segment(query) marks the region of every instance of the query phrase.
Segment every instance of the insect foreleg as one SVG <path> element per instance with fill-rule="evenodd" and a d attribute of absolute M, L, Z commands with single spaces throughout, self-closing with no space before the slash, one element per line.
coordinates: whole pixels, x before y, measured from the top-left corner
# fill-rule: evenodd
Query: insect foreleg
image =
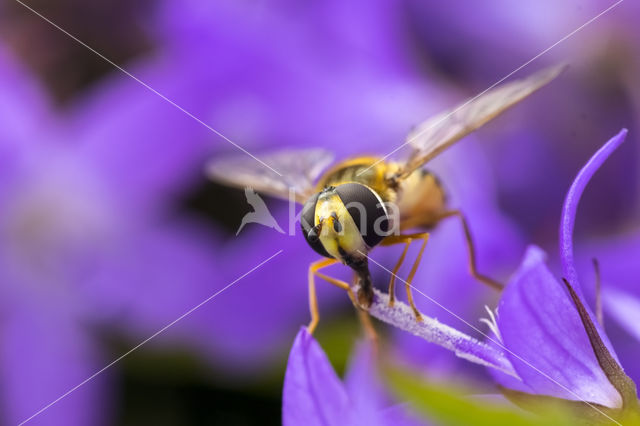
<path fill-rule="evenodd" d="M 337 259 L 329 258 L 331 259 L 321 259 L 312 263 L 309 268 L 308 276 L 309 296 L 309 305 L 311 317 L 311 320 L 308 326 L 308 331 L 312 334 L 317 326 L 320 317 L 319 313 L 315 283 L 315 278 L 316 276 L 342 289 L 347 291 L 351 300 L 355 305 L 355 297 L 348 283 L 325 275 L 318 272 L 319 270 L 338 262 Z"/>

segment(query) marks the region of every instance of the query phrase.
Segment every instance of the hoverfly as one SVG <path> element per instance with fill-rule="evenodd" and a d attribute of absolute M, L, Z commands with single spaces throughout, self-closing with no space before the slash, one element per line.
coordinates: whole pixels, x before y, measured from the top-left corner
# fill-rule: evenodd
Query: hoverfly
<path fill-rule="evenodd" d="M 374 295 L 368 264 L 368 252 L 378 245 L 385 246 L 404 243 L 404 250 L 394 268 L 389 285 L 389 303 L 394 304 L 395 275 L 403 263 L 409 247 L 413 241 L 421 240 L 422 244 L 405 284 L 408 300 L 417 320 L 421 321 L 421 315 L 414 303 L 411 291 L 411 284 L 428 239 L 428 231 L 445 218 L 454 217 L 461 221 L 467 245 L 470 273 L 474 278 L 498 290 L 502 288 L 501 284 L 478 272 L 475 260 L 475 250 L 465 217 L 461 210 L 447 208 L 444 191 L 437 178 L 423 166 L 453 144 L 547 84 L 564 71 L 565 65 L 544 69 L 524 79 L 503 84 L 423 122 L 410 132 L 406 142 L 413 149 L 407 159 L 402 161 L 376 157 L 358 157 L 343 161 L 324 171 L 333 160 L 333 154 L 321 149 L 284 150 L 262 158 L 272 169 L 268 168 L 248 156 L 216 159 L 208 164 L 207 171 L 210 178 L 225 184 L 238 187 L 252 187 L 259 192 L 289 200 L 292 193 L 296 202 L 304 205 L 300 220 L 303 233 L 310 247 L 324 257 L 310 265 L 308 278 L 311 319 L 308 329 L 312 333 L 318 324 L 319 316 L 315 288 L 315 277 L 321 278 L 347 291 L 355 305 L 365 309 L 371 305 Z M 353 294 L 352 288 L 348 283 L 322 274 L 320 270 L 340 261 L 356 272 L 358 288 L 357 295 Z M 397 207 L 397 214 L 391 215 L 389 205 Z M 411 229 L 420 229 L 415 233 L 402 233 Z"/>

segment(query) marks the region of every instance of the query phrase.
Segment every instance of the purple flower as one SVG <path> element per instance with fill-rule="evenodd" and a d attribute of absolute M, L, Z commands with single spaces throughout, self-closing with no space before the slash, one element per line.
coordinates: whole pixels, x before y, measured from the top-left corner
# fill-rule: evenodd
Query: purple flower
<path fill-rule="evenodd" d="M 634 383 L 625 375 L 609 340 L 584 303 L 573 263 L 572 234 L 578 202 L 586 184 L 610 154 L 624 141 L 627 130 L 623 130 L 603 146 L 580 171 L 566 197 L 560 231 L 560 241 L 564 273 L 568 278 L 566 282 L 568 294 L 561 282 L 546 268 L 544 252 L 535 247 L 530 247 L 522 264 L 504 291 L 498 307 L 497 336 L 520 379 L 516 380 L 497 373 L 492 373 L 504 387 L 528 394 L 546 395 L 573 401 L 581 401 L 605 407 L 619 409 L 637 405 L 637 397 Z"/>
<path fill-rule="evenodd" d="M 570 185 L 573 170 L 580 167 L 579 159 L 595 151 L 597 142 L 610 137 L 609 129 L 636 125 L 638 118 L 635 105 L 640 101 L 639 58 L 637 21 L 640 17 L 640 6 L 631 2 L 619 2 L 607 14 L 597 15 L 617 2 L 605 2 L 576 0 L 561 2 L 547 1 L 515 2 L 492 0 L 481 4 L 460 0 L 435 5 L 413 0 L 407 4 L 409 25 L 428 64 L 468 89 L 470 95 L 480 92 L 535 57 L 534 61 L 514 75 L 523 75 L 530 66 L 567 61 L 570 65 L 567 74 L 555 83 L 553 90 L 541 92 L 515 110 L 509 117 L 509 123 L 494 132 L 484 132 L 491 153 L 490 160 L 499 186 L 498 200 L 505 212 L 516 220 L 529 239 L 548 250 L 556 246 L 557 205 L 563 200 L 564 184 Z M 580 222 L 585 224 L 593 236 L 621 231 L 621 224 L 637 227 L 640 173 L 635 144 L 621 147 L 622 154 L 611 160 L 584 200 Z M 571 33 L 597 16 L 594 20 L 574 34 Z M 627 188 L 621 192 L 610 188 Z M 569 38 L 554 46 L 570 33 Z M 631 139 L 639 137 L 633 132 Z"/>
<path fill-rule="evenodd" d="M 0 54 L 0 165 L 3 174 L 0 180 L 0 371 L 0 421 L 12 424 L 20 423 L 109 363 L 91 332 L 93 326 L 118 325 L 136 340 L 142 340 L 217 290 L 215 258 L 199 229 L 168 217 L 173 207 L 174 191 L 184 184 L 204 157 L 204 146 L 193 142 L 200 127 L 179 126 L 183 116 L 130 82 L 113 81 L 83 101 L 84 108 L 68 115 L 52 109 L 45 94 L 24 69 L 13 63 L 3 49 Z M 108 374 L 94 379 L 38 416 L 44 424 L 97 424 L 109 422 L 110 402 Z M 198 326 L 175 327 L 172 338 L 188 338 Z M 177 135 L 188 139 L 176 146 Z"/>
<path fill-rule="evenodd" d="M 399 425 L 422 424 L 413 419 L 404 404 L 394 404 L 385 391 L 377 377 L 374 348 L 365 343 L 359 344 L 343 382 L 337 375 L 322 349 L 303 326 L 299 332 L 291 349 L 284 381 L 282 417 L 284 426 L 309 425 Z"/>
<path fill-rule="evenodd" d="M 610 315 L 633 337 L 637 340 L 636 345 L 640 342 L 640 300 L 632 295 L 622 291 L 614 289 L 607 289 L 603 295 L 605 308 Z"/>
<path fill-rule="evenodd" d="M 572 301 L 565 291 L 562 284 L 546 267 L 544 253 L 536 247 L 530 247 L 522 264 L 505 290 L 498 307 L 499 316 L 497 323 L 501 342 L 508 350 L 506 354 L 521 380 L 515 389 L 530 393 L 548 395 L 571 400 L 585 401 L 611 407 L 621 407 L 621 398 L 606 376 L 597 360 L 584 327 Z M 608 348 L 615 357 L 607 338 L 601 333 Z M 502 382 L 507 387 L 513 386 L 513 380 Z"/>
<path fill-rule="evenodd" d="M 621 232 L 609 237 L 595 236 L 576 239 L 576 269 L 583 278 L 593 276 L 593 267 L 591 259 L 596 258 L 600 265 L 602 280 L 602 301 L 604 309 L 604 322 L 608 333 L 615 345 L 620 359 L 628 375 L 636 382 L 640 382 L 640 363 L 637 362 L 638 344 L 636 339 L 638 322 L 633 319 L 636 311 L 633 307 L 640 298 L 640 290 L 637 284 L 637 278 L 640 273 L 640 264 L 637 260 L 637 255 L 640 251 L 640 229 L 636 226 L 623 226 Z M 593 300 L 593 285 L 588 285 L 583 289 L 588 299 Z M 594 282 L 592 278 L 587 281 Z"/>

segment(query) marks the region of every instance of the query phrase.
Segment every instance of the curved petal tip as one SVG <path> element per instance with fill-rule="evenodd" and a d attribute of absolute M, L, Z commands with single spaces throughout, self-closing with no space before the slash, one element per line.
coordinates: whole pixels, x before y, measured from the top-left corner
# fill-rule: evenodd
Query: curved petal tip
<path fill-rule="evenodd" d="M 581 294 L 580 287 L 577 280 L 577 273 L 575 269 L 573 255 L 573 233 L 577 208 L 578 204 L 586 186 L 597 170 L 601 167 L 604 162 L 624 141 L 628 132 L 627 128 L 623 128 L 622 130 L 603 145 L 589 160 L 576 176 L 566 196 L 562 210 L 560 226 L 560 250 L 563 270 L 563 274 L 580 295 Z"/>

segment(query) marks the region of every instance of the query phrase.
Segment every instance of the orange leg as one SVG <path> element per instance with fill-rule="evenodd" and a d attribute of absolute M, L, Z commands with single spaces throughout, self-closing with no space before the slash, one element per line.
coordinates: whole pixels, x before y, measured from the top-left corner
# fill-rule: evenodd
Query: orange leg
<path fill-rule="evenodd" d="M 315 285 L 315 278 L 316 276 L 342 289 L 347 291 L 351 300 L 355 305 L 355 297 L 348 283 L 325 275 L 318 272 L 319 270 L 338 262 L 338 260 L 331 258 L 333 259 L 321 259 L 311 264 L 309 268 L 308 278 L 309 290 L 309 304 L 311 316 L 311 320 L 308 326 L 308 330 L 312 335 L 320 319 Z"/>
<path fill-rule="evenodd" d="M 422 320 L 421 314 L 415 305 L 411 290 L 411 283 L 416 273 L 429 237 L 429 233 L 420 233 L 404 235 L 390 236 L 384 239 L 381 245 L 388 246 L 398 244 L 405 244 L 403 252 L 392 272 L 389 287 L 389 305 L 393 306 L 395 299 L 395 280 L 399 269 L 404 261 L 406 254 L 411 243 L 415 240 L 424 240 L 414 262 L 408 277 L 405 283 L 405 287 L 407 294 L 408 301 L 418 321 Z"/>
<path fill-rule="evenodd" d="M 476 279 L 494 289 L 500 291 L 504 288 L 503 284 L 488 277 L 478 272 L 476 264 L 476 255 L 471 233 L 468 224 L 464 215 L 460 210 L 453 210 L 442 213 L 439 217 L 439 220 L 451 217 L 458 217 L 462 224 L 468 251 L 469 265 L 470 274 Z"/>
<path fill-rule="evenodd" d="M 357 310 L 360 322 L 363 328 L 365 334 L 368 339 L 372 342 L 374 347 L 377 351 L 378 343 L 378 335 L 372 322 L 371 317 L 367 311 L 357 306 L 356 305 L 356 310 Z"/>
<path fill-rule="evenodd" d="M 393 307 L 395 300 L 395 280 L 398 272 L 405 259 L 407 252 L 411 242 L 411 240 L 405 241 L 405 246 L 402 253 L 393 270 L 390 280 L 388 289 L 389 299 L 389 306 Z M 399 243 L 403 241 L 397 242 Z"/>
<path fill-rule="evenodd" d="M 359 304 L 355 302 L 355 298 L 352 297 L 353 293 L 351 293 L 350 296 L 355 308 L 357 310 L 359 319 L 366 337 L 372 341 L 374 347 L 377 351 L 378 343 L 378 335 L 372 322 L 371 317 L 367 311 L 359 306 Z M 358 274 L 354 272 L 353 283 L 355 284 L 358 280 Z"/>

